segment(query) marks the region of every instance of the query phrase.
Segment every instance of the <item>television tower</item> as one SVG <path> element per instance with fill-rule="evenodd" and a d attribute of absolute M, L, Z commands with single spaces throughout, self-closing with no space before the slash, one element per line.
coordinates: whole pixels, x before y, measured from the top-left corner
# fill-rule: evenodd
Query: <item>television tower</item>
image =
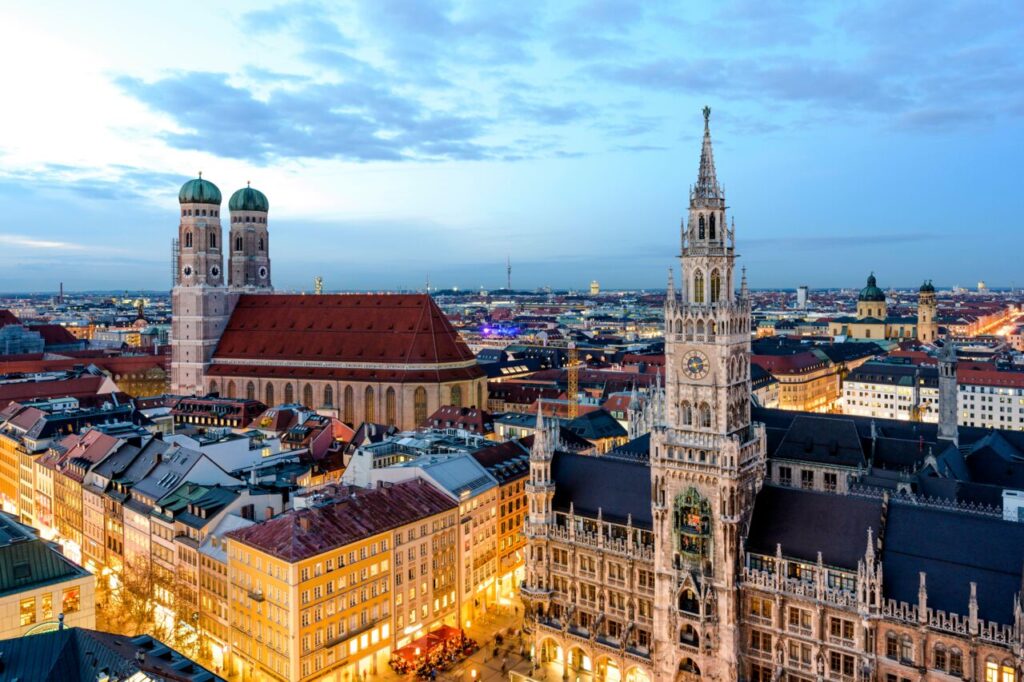
<path fill-rule="evenodd" d="M 507 256 L 507 265 L 506 269 L 507 273 L 507 289 L 511 291 L 511 267 L 510 256 Z"/>

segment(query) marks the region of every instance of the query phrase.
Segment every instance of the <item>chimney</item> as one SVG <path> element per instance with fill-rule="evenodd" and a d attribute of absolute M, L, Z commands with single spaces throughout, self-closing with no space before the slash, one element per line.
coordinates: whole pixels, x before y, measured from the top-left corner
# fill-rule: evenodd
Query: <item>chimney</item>
<path fill-rule="evenodd" d="M 304 533 L 310 531 L 310 522 L 308 516 L 304 514 L 299 514 L 299 521 L 300 527 Z"/>
<path fill-rule="evenodd" d="M 266 520 L 270 520 L 273 516 L 274 512 L 274 510 L 272 506 L 266 506 L 265 509 L 264 519 Z"/>

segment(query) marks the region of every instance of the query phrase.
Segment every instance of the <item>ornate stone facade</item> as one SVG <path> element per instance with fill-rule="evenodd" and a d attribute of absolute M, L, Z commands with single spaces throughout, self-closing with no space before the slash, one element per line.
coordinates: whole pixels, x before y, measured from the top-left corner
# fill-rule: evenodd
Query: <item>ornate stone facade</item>
<path fill-rule="evenodd" d="M 734 231 L 726 226 L 726 203 L 716 178 L 705 109 L 705 131 L 698 181 L 691 191 L 689 216 L 682 229 L 682 290 L 677 292 L 670 277 L 665 310 L 666 366 L 664 397 L 657 391 L 631 404 L 630 435 L 637 438 L 650 426 L 649 460 L 621 455 L 586 456 L 559 451 L 556 432 L 538 416 L 526 493 L 528 501 L 526 578 L 521 588 L 538 663 L 559 662 L 564 678 L 610 682 L 695 681 L 917 682 L 962 679 L 990 682 L 1019 682 L 1024 658 L 1024 594 L 1018 592 L 1024 549 L 1024 526 L 957 508 L 929 508 L 872 494 L 782 487 L 766 483 L 766 428 L 750 418 L 750 303 L 744 278 L 734 291 Z M 944 357 L 940 370 L 955 377 L 954 359 Z M 939 540 L 925 529 L 947 528 L 949 536 Z M 954 441 L 956 433 L 946 431 L 939 437 Z"/>

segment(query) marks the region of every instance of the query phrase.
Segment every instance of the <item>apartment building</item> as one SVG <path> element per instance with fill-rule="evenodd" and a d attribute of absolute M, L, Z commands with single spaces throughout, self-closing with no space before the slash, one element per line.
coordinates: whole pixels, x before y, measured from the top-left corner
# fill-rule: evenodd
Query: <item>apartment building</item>
<path fill-rule="evenodd" d="M 445 584 L 434 594 L 426 561 L 452 557 L 451 544 L 458 517 L 458 504 L 425 481 L 415 480 L 372 488 L 340 488 L 303 509 L 294 510 L 227 534 L 228 584 L 231 639 L 229 671 L 242 680 L 316 680 L 351 681 L 383 671 L 396 641 L 396 611 L 400 608 L 405 615 L 401 633 L 411 636 L 425 624 L 444 619 L 444 597 L 448 598 L 448 611 L 457 608 L 457 592 Z M 402 580 L 397 580 L 396 545 L 401 532 Z M 420 549 L 424 536 L 429 537 L 429 550 Z M 411 565 L 407 557 L 410 548 L 415 556 Z M 415 582 L 410 585 L 407 571 L 412 571 Z M 435 598 L 438 602 L 436 618 L 432 608 Z M 403 597 L 399 607 L 397 592 L 401 588 Z M 415 609 L 415 623 L 407 613 Z"/>

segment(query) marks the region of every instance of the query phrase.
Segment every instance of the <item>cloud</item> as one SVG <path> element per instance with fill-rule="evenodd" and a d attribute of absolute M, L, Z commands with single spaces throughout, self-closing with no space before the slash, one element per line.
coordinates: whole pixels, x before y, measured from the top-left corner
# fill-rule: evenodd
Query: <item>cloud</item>
<path fill-rule="evenodd" d="M 90 247 L 85 245 L 61 241 L 43 240 L 21 235 L 9 234 L 0 233 L 0 244 L 8 246 L 22 247 L 31 249 L 44 250 L 81 251 L 89 250 Z"/>
<path fill-rule="evenodd" d="M 13 191 L 37 194 L 41 192 L 56 192 L 72 194 L 82 198 L 101 201 L 119 201 L 144 198 L 160 193 L 175 191 L 187 178 L 179 174 L 153 171 L 137 167 L 115 164 L 104 167 L 88 167 L 54 163 L 15 172 L 0 173 L 0 193 L 8 193 Z"/>
<path fill-rule="evenodd" d="M 172 147 L 202 151 L 264 164 L 279 158 L 310 158 L 358 161 L 390 161 L 488 158 L 490 149 L 477 141 L 486 131 L 487 121 L 479 116 L 459 115 L 429 109 L 412 97 L 399 94 L 387 87 L 356 82 L 336 83 L 307 83 L 295 88 L 272 90 L 260 99 L 247 89 L 230 84 L 226 73 L 186 72 L 151 82 L 124 76 L 117 80 L 125 92 L 174 120 L 180 129 L 162 134 Z"/>

